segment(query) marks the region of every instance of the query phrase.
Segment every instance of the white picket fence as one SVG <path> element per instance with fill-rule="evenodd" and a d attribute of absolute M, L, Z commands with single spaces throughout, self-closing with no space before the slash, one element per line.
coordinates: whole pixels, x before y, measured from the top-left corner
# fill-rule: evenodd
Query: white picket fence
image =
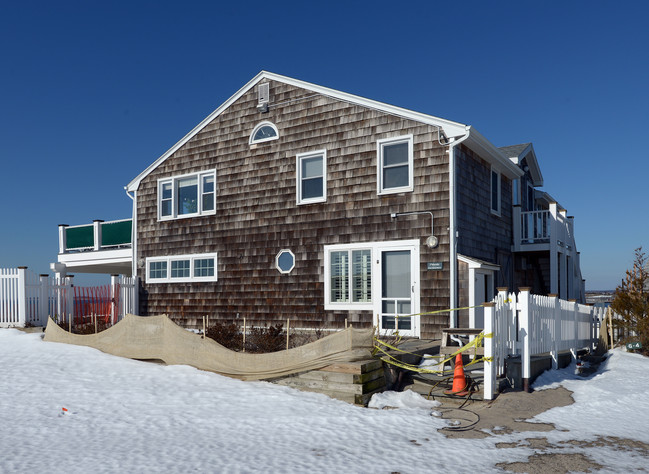
<path fill-rule="evenodd" d="M 68 321 L 71 315 L 75 315 L 75 293 L 71 277 L 59 279 L 45 275 L 37 275 L 25 267 L 0 269 L 0 328 L 6 327 L 42 326 L 47 324 L 47 320 L 50 316 L 60 321 Z M 138 314 L 138 289 L 137 278 L 125 277 L 111 277 L 111 286 L 119 285 L 119 296 L 113 324 L 127 313 Z"/>
<path fill-rule="evenodd" d="M 605 315 L 605 308 L 584 305 L 571 301 L 562 300 L 554 296 L 542 296 L 530 294 L 529 289 L 522 289 L 518 294 L 500 291 L 494 302 L 485 304 L 484 333 L 491 336 L 484 339 L 485 355 L 485 380 L 484 385 L 485 399 L 492 399 L 494 394 L 496 379 L 505 374 L 505 361 L 510 356 L 520 355 L 521 359 L 523 384 L 526 389 L 529 385 L 531 356 L 550 353 L 554 370 L 558 367 L 559 352 L 570 351 L 574 359 L 579 349 L 594 349 L 598 339 L 600 324 Z"/>

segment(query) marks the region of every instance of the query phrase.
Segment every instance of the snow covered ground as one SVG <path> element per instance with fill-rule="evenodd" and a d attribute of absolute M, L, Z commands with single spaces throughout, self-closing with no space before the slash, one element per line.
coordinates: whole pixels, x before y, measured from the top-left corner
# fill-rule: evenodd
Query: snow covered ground
<path fill-rule="evenodd" d="M 14 329 L 0 330 L 1 381 L 0 386 L 0 472 L 86 473 L 91 472 L 374 472 L 503 472 L 494 465 L 501 462 L 524 461 L 536 451 L 523 441 L 536 435 L 529 432 L 492 436 L 482 439 L 447 439 L 437 431 L 447 422 L 431 415 L 433 404 L 410 394 L 387 394 L 388 404 L 401 404 L 404 408 L 385 410 L 359 408 L 318 394 L 306 393 L 264 382 L 244 382 L 183 366 L 166 366 L 118 358 L 90 348 L 43 342 L 39 334 L 26 334 Z M 536 390 L 561 385 L 574 392 L 575 404 L 543 412 L 534 421 L 555 423 L 557 430 L 539 434 L 554 443 L 570 440 L 594 440 L 599 436 L 615 436 L 649 443 L 649 359 L 616 350 L 595 376 L 585 379 L 574 375 L 574 367 L 545 374 L 535 384 Z M 561 453 L 582 453 L 605 467 L 604 472 L 623 472 L 649 468 L 646 451 L 630 449 L 621 454 L 614 451 L 620 447 L 605 444 L 591 447 L 564 445 Z M 496 443 L 522 444 L 508 449 L 496 449 Z"/>

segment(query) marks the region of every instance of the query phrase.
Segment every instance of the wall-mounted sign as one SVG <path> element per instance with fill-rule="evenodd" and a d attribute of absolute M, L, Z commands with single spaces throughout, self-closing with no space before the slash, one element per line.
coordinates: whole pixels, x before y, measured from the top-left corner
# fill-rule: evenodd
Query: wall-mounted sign
<path fill-rule="evenodd" d="M 427 270 L 443 270 L 443 262 L 428 262 L 427 265 Z"/>

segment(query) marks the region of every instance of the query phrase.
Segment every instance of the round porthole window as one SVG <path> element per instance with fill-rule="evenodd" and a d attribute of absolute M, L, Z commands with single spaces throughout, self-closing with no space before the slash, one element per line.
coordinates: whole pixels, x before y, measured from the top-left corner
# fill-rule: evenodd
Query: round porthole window
<path fill-rule="evenodd" d="M 295 265 L 295 256 L 290 250 L 284 249 L 279 252 L 276 257 L 276 267 L 280 273 L 290 273 L 293 269 Z"/>

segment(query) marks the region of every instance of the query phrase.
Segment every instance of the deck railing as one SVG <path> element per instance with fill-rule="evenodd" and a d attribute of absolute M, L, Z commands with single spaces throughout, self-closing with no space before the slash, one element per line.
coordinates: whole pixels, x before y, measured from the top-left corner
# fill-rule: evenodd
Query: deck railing
<path fill-rule="evenodd" d="M 514 206 L 514 243 L 517 250 L 525 250 L 525 247 L 534 244 L 555 244 L 568 250 L 574 250 L 573 218 L 566 216 L 565 211 L 558 209 L 556 203 L 551 203 L 549 210 L 526 211 L 522 212 L 520 206 Z"/>
<path fill-rule="evenodd" d="M 131 247 L 132 219 L 125 219 L 105 222 L 100 220 L 95 220 L 92 224 L 72 226 L 64 225 L 59 225 L 59 253 L 106 250 L 111 249 Z"/>

